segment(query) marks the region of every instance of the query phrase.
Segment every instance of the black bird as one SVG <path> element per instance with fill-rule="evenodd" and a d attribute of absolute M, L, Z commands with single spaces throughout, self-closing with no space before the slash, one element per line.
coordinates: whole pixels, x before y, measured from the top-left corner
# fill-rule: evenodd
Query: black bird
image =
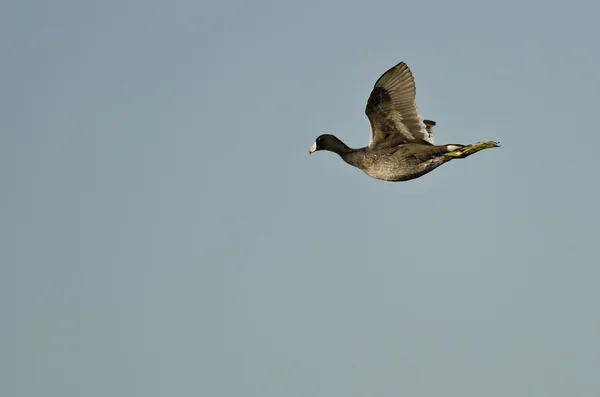
<path fill-rule="evenodd" d="M 404 181 L 417 178 L 426 174 L 445 163 L 456 158 L 464 158 L 479 151 L 500 146 L 496 141 L 481 142 L 470 145 L 451 144 L 447 145 L 434 145 L 433 127 L 437 123 L 429 120 L 423 120 L 415 104 L 416 90 L 414 79 L 409 68 L 403 61 L 384 73 L 376 82 L 367 102 L 365 112 L 370 122 L 371 130 L 369 146 L 357 149 L 351 149 L 334 135 L 326 134 L 319 136 L 309 150 L 309 154 L 319 150 L 327 150 L 338 154 L 347 163 L 360 169 L 373 178 L 388 181 Z"/>

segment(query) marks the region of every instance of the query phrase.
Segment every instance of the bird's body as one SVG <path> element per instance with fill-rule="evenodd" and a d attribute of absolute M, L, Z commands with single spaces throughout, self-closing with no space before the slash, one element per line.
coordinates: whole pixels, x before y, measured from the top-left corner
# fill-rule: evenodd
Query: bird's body
<path fill-rule="evenodd" d="M 453 158 L 442 155 L 449 152 L 447 146 L 459 147 L 459 145 L 452 145 L 436 146 L 429 144 L 416 144 L 408 143 L 382 149 L 371 149 L 367 147 L 358 149 L 350 149 L 337 152 L 345 162 L 362 170 L 368 175 L 373 178 L 389 181 L 405 181 L 419 177 L 429 172 Z"/>
<path fill-rule="evenodd" d="M 345 162 L 362 170 L 372 178 L 388 181 L 404 181 L 420 177 L 454 158 L 464 158 L 480 150 L 500 146 L 495 142 L 482 142 L 467 146 L 456 144 L 434 146 L 433 127 L 435 122 L 422 119 L 415 104 L 416 89 L 412 73 L 405 63 L 401 62 L 382 75 L 376 83 L 367 102 L 365 111 L 371 125 L 371 139 L 367 147 L 352 150 L 334 135 L 320 135 L 308 153 L 320 150 L 327 150 L 339 154 Z"/>

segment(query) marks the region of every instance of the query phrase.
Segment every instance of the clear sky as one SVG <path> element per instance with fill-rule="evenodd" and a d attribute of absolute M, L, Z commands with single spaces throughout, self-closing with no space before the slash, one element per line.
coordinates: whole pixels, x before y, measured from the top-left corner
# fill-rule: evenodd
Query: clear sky
<path fill-rule="evenodd" d="M 600 100 L 600 7 L 596 1 L 260 1 L 12 1 L 0 5 L 0 116 L 0 395 L 8 397 L 128 397 L 135 396 L 274 397 L 339 396 L 552 397 L 600 395 L 599 182 L 597 116 Z M 383 72 L 403 59 L 411 67 L 417 82 L 417 103 L 424 117 L 435 120 L 437 144 L 498 140 L 502 147 L 447 164 L 414 182 L 392 183 L 373 180 L 330 153 L 306 154 L 318 134 L 334 133 L 352 147 L 366 146 L 370 129 L 363 110 L 372 85 Z"/>

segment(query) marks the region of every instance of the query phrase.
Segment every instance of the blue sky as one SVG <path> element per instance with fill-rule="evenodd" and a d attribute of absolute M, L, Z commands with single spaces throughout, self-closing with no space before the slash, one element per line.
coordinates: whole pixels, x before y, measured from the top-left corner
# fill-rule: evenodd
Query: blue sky
<path fill-rule="evenodd" d="M 449 396 L 591 396 L 600 394 L 600 333 L 597 247 L 600 193 L 596 150 L 600 144 L 594 121 L 600 101 L 598 4 L 590 1 L 424 2 L 372 1 L 243 2 L 39 1 L 4 3 L 0 8 L 0 45 L 3 53 L 0 104 L 0 242 L 0 395 L 14 397 L 145 396 Z M 372 85 L 385 70 L 403 60 L 411 67 L 417 83 L 417 103 L 424 117 L 437 121 L 437 144 L 499 140 L 503 147 L 454 161 L 417 180 L 397 184 L 373 180 L 330 153 L 306 154 L 317 135 L 332 132 L 353 148 L 367 145 L 370 130 L 363 109 Z"/>

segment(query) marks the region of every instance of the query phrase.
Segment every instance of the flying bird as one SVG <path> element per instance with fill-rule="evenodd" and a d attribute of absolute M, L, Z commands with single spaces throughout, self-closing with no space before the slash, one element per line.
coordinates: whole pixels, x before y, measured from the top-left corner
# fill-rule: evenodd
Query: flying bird
<path fill-rule="evenodd" d="M 436 123 L 430 120 L 423 120 L 415 104 L 416 88 L 412 72 L 405 63 L 401 62 L 384 73 L 376 82 L 367 102 L 365 112 L 369 120 L 371 129 L 369 145 L 365 147 L 356 149 L 350 148 L 334 135 L 326 134 L 319 136 L 309 150 L 309 154 L 321 150 L 337 153 L 345 162 L 360 169 L 372 178 L 388 181 L 406 181 L 420 177 L 453 159 L 464 158 L 485 149 L 499 147 L 499 143 L 491 141 L 465 145 L 457 144 L 435 145 L 433 130 Z"/>

